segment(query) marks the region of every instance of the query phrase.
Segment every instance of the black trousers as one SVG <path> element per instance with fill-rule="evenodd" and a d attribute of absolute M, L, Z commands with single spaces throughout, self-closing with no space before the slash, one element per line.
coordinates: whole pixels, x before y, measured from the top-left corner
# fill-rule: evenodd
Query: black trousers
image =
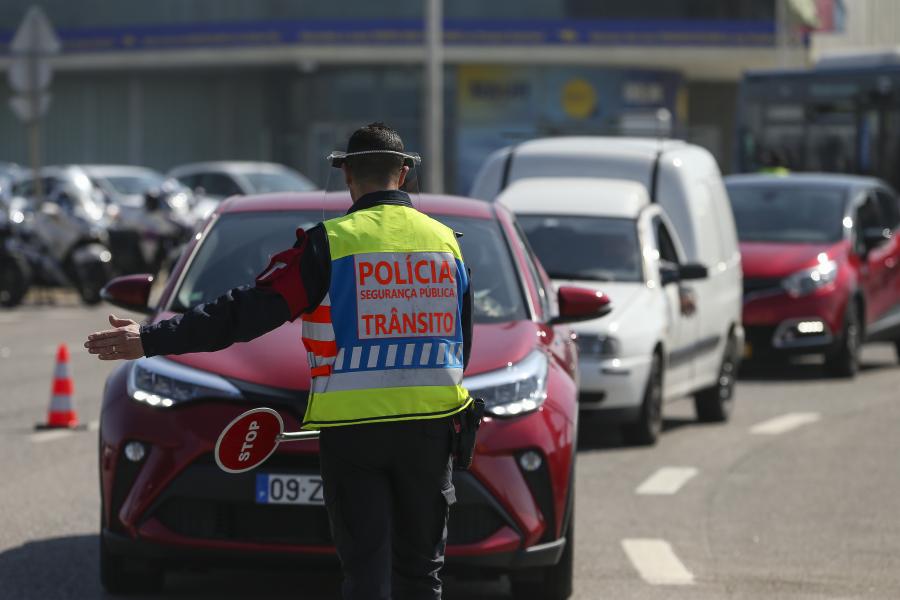
<path fill-rule="evenodd" d="M 326 506 L 343 574 L 343 600 L 432 600 L 441 598 L 440 570 L 443 566 L 447 535 L 446 527 L 449 508 L 456 500 L 451 478 L 451 429 L 447 418 L 323 428 L 320 436 L 321 468 Z"/>

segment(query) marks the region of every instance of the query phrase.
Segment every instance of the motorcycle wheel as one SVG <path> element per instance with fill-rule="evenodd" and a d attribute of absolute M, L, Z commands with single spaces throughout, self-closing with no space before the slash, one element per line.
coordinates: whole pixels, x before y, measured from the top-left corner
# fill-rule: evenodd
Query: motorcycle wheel
<path fill-rule="evenodd" d="M 103 263 L 98 261 L 82 265 L 79 271 L 76 283 L 77 290 L 83 302 L 88 305 L 95 305 L 101 302 L 102 298 L 100 292 L 109 280 L 111 276 L 107 263 Z"/>
<path fill-rule="evenodd" d="M 20 304 L 24 298 L 30 286 L 31 276 L 31 270 L 27 262 L 23 257 L 13 254 L 3 253 L 0 257 L 0 306 L 11 308 Z"/>

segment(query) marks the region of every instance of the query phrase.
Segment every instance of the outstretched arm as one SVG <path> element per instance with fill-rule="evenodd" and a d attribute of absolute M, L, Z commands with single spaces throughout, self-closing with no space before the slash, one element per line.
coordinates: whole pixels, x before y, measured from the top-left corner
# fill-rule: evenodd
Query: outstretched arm
<path fill-rule="evenodd" d="M 90 353 L 97 354 L 101 360 L 132 359 L 146 356 L 217 351 L 237 342 L 249 341 L 274 329 L 318 304 L 324 296 L 328 286 L 328 266 L 320 257 L 329 255 L 326 248 L 324 252 L 318 246 L 325 241 L 314 228 L 310 233 L 312 244 L 302 231 L 298 231 L 298 241 L 294 248 L 275 255 L 269 265 L 257 279 L 255 286 L 245 286 L 233 289 L 212 302 L 199 305 L 184 313 L 152 325 L 141 326 L 133 321 L 110 316 L 111 329 L 91 334 L 84 345 Z"/>

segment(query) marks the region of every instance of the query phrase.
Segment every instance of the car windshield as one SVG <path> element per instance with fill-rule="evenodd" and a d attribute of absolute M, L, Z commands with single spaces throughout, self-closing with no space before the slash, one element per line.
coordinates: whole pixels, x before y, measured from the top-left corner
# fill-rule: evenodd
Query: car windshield
<path fill-rule="evenodd" d="M 565 215 L 517 215 L 518 220 L 526 234 L 529 242 L 550 277 L 556 279 L 633 282 L 643 281 L 640 248 L 635 221 L 630 219 Z"/>
<path fill-rule="evenodd" d="M 315 211 L 294 211 L 288 212 L 225 213 L 215 224 L 204 240 L 174 297 L 171 308 L 176 311 L 183 311 L 202 303 L 210 302 L 233 287 L 250 284 L 266 266 L 271 255 L 293 245 L 295 228 L 311 228 L 320 221 L 339 215 Z M 527 319 L 522 292 L 508 247 L 496 222 L 482 219 L 437 216 L 436 218 L 454 230 L 463 233 L 460 243 L 465 262 L 472 272 L 473 298 L 473 315 L 475 323 L 493 323 Z"/>
<path fill-rule="evenodd" d="M 843 219 L 848 195 L 845 189 L 841 188 L 819 186 L 729 185 L 728 190 L 740 240 L 745 242 L 830 243 L 839 241 L 843 234 Z"/>
<path fill-rule="evenodd" d="M 249 182 L 252 187 L 252 193 L 288 192 L 293 191 L 306 191 L 315 189 L 315 185 L 311 181 L 300 175 L 290 171 L 264 172 L 260 171 L 258 172 L 242 172 L 241 175 Z"/>
<path fill-rule="evenodd" d="M 125 195 L 141 195 L 153 188 L 161 188 L 165 181 L 165 179 L 162 175 L 153 173 L 148 173 L 145 175 L 126 175 L 110 176 L 104 178 L 117 193 Z"/>

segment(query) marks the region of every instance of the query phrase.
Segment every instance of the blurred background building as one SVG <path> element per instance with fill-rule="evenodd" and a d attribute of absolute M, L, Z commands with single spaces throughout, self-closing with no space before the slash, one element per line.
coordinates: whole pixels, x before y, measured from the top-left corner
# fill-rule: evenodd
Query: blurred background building
<path fill-rule="evenodd" d="M 423 50 L 422 4 L 405 0 L 323 2 L 310 0 L 116 0 L 45 0 L 39 3 L 57 28 L 64 50 L 54 61 L 53 102 L 42 131 L 45 163 L 100 162 L 143 164 L 163 170 L 180 163 L 211 159 L 273 160 L 293 166 L 321 184 L 325 178 L 324 152 L 340 145 L 357 125 L 379 118 L 400 129 L 410 149 L 422 149 Z M 845 16 L 840 0 L 632 0 L 614 3 L 585 0 L 451 0 L 444 5 L 445 77 L 445 180 L 450 191 L 465 192 L 478 163 L 493 149 L 531 137 L 559 134 L 654 134 L 684 137 L 708 147 L 726 169 L 731 164 L 737 86 L 743 71 L 807 63 L 809 28 L 840 29 Z M 9 110 L 0 110 L 0 159 L 26 163 L 25 130 Z M 5 0 L 0 7 L 0 68 L 8 63 L 8 42 L 32 0 Z M 0 97 L 10 96 L 3 80 Z M 890 0 L 880 2 L 898 11 Z"/>

